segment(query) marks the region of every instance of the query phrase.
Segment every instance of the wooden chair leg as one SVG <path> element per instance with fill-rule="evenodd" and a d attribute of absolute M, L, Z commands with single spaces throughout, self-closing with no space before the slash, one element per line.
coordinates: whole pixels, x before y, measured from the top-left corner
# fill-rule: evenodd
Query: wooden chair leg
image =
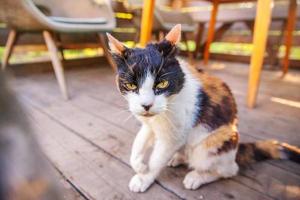
<path fill-rule="evenodd" d="M 288 18 L 286 27 L 285 36 L 285 47 L 286 47 L 285 51 L 285 55 L 283 60 L 283 64 L 282 71 L 283 71 L 282 78 L 285 76 L 288 71 L 289 65 L 289 61 L 290 51 L 292 46 L 293 38 L 293 30 L 294 30 L 297 18 L 297 0 L 290 0 L 289 10 L 288 14 Z"/>
<path fill-rule="evenodd" d="M 59 60 L 58 51 L 53 37 L 49 31 L 43 31 L 43 36 L 49 52 L 52 63 L 57 80 L 61 91 L 64 98 L 66 100 L 69 98 L 68 95 L 65 78 L 64 74 L 64 70 L 60 58 Z"/>
<path fill-rule="evenodd" d="M 61 57 L 64 62 L 65 60 L 64 54 L 63 49 L 64 51 L 62 41 L 60 36 L 58 32 L 56 35 L 55 33 L 55 38 L 59 43 L 59 45 L 57 46 L 61 56 Z"/>
<path fill-rule="evenodd" d="M 144 48 L 151 39 L 152 30 L 154 14 L 155 0 L 151 0 L 147 1 L 144 1 L 143 5 L 142 14 L 142 18 L 140 30 L 140 46 Z"/>
<path fill-rule="evenodd" d="M 103 34 L 99 33 L 98 34 L 98 35 L 101 46 L 103 49 L 104 56 L 106 57 L 110 65 L 113 69 L 114 71 L 118 70 L 116 68 L 116 65 L 114 61 L 110 52 L 109 51 L 108 46 L 106 42 L 105 36 Z"/>
<path fill-rule="evenodd" d="M 210 21 L 209 24 L 207 38 L 204 53 L 204 64 L 207 65 L 208 63 L 209 58 L 210 54 L 209 49 L 210 51 L 210 44 L 213 42 L 215 30 L 215 26 L 217 17 L 219 3 L 220 2 L 215 0 L 214 2 L 213 0 L 213 7 L 211 13 Z"/>
<path fill-rule="evenodd" d="M 205 25 L 204 23 L 198 23 L 198 28 L 195 39 L 196 47 L 196 48 L 194 52 L 194 58 L 196 59 L 201 47 L 201 43 L 203 35 L 203 33 L 205 28 L 204 24 Z"/>
<path fill-rule="evenodd" d="M 9 60 L 10 56 L 11 56 L 14 45 L 16 42 L 17 38 L 17 34 L 16 30 L 10 30 L 6 44 L 4 52 L 2 59 L 2 70 L 3 70 L 7 67 Z"/>
<path fill-rule="evenodd" d="M 260 78 L 263 62 L 265 52 L 266 44 L 271 17 L 272 8 L 273 0 L 258 0 L 255 22 L 253 40 L 253 52 L 251 58 L 249 76 L 248 81 L 248 85 L 247 106 L 252 109 L 255 105 L 259 87 Z"/>

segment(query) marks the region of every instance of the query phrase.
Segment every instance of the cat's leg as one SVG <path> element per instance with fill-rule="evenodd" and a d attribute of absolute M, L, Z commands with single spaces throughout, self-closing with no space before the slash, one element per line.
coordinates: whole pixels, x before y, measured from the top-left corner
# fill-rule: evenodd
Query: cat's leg
<path fill-rule="evenodd" d="M 176 167 L 183 164 L 186 164 L 187 161 L 184 147 L 183 147 L 178 151 L 176 152 L 168 163 L 168 166 L 171 167 Z"/>
<path fill-rule="evenodd" d="M 143 161 L 145 154 L 148 148 L 152 145 L 154 138 L 153 132 L 152 131 L 150 127 L 146 125 L 143 125 L 137 135 L 135 139 L 133 144 L 132 149 L 130 160 L 131 167 L 133 168 L 136 173 L 143 173 L 147 170 L 147 166 Z"/>
<path fill-rule="evenodd" d="M 220 164 L 220 166 L 217 170 L 201 171 L 193 170 L 188 173 L 185 177 L 183 183 L 185 188 L 188 189 L 195 190 L 199 188 L 200 186 L 217 180 L 221 178 L 228 178 L 236 175 L 238 171 L 238 167 L 236 163 L 232 162 L 231 164 L 228 163 Z"/>
<path fill-rule="evenodd" d="M 182 146 L 182 143 L 168 141 L 164 140 L 160 140 L 158 139 L 155 143 L 154 148 L 149 161 L 149 167 L 147 172 L 143 174 L 139 173 L 132 177 L 131 182 L 130 180 L 129 186 L 130 190 L 134 192 L 143 192 L 147 190 L 148 188 L 154 181 L 159 174 L 162 169 L 167 165 L 167 163 L 178 149 Z"/>
<path fill-rule="evenodd" d="M 199 144 L 196 148 L 195 147 L 189 156 L 189 163 L 190 167 L 194 169 L 194 170 L 188 173 L 185 177 L 183 183 L 185 188 L 194 190 L 198 188 L 202 185 L 212 182 L 221 178 L 228 178 L 236 175 L 238 171 L 238 166 L 235 161 L 236 152 L 236 148 L 226 151 L 220 153 L 220 154 L 216 153 L 218 148 L 213 147 L 208 149 L 203 145 Z"/>

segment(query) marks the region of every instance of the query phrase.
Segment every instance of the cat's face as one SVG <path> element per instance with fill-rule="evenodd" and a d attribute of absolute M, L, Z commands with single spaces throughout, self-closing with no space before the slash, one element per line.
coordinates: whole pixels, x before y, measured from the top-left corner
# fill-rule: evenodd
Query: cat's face
<path fill-rule="evenodd" d="M 116 44 L 117 40 L 109 36 L 110 44 L 111 49 L 118 48 L 117 51 L 113 51 L 113 56 L 116 62 L 118 70 L 117 80 L 117 84 L 121 93 L 125 97 L 128 102 L 130 111 L 135 115 L 149 117 L 159 114 L 167 110 L 171 96 L 176 95 L 182 89 L 184 82 L 184 75 L 175 56 L 176 50 L 176 43 L 180 39 L 176 38 L 171 38 L 167 36 L 172 32 L 170 32 L 162 42 L 155 44 L 149 44 L 145 49 L 137 48 L 131 49 L 127 48 L 120 43 Z M 180 37 L 180 35 L 176 35 L 176 37 Z"/>

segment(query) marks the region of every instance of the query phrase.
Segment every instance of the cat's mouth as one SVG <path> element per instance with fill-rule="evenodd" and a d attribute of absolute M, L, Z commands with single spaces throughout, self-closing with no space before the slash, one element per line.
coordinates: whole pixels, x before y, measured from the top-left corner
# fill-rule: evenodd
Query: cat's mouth
<path fill-rule="evenodd" d="M 155 115 L 156 114 L 146 113 L 144 114 L 142 114 L 142 116 L 147 117 L 151 117 Z"/>
<path fill-rule="evenodd" d="M 140 114 L 141 116 L 146 117 L 151 117 L 155 115 L 155 114 L 147 112 L 148 113 L 144 113 Z"/>

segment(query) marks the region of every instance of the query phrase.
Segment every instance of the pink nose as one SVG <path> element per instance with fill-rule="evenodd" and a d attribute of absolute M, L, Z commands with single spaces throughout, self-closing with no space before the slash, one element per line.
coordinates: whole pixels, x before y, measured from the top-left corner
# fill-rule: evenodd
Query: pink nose
<path fill-rule="evenodd" d="M 152 104 L 148 104 L 150 105 L 142 105 L 142 107 L 146 110 L 144 111 L 149 111 L 152 106 Z"/>

